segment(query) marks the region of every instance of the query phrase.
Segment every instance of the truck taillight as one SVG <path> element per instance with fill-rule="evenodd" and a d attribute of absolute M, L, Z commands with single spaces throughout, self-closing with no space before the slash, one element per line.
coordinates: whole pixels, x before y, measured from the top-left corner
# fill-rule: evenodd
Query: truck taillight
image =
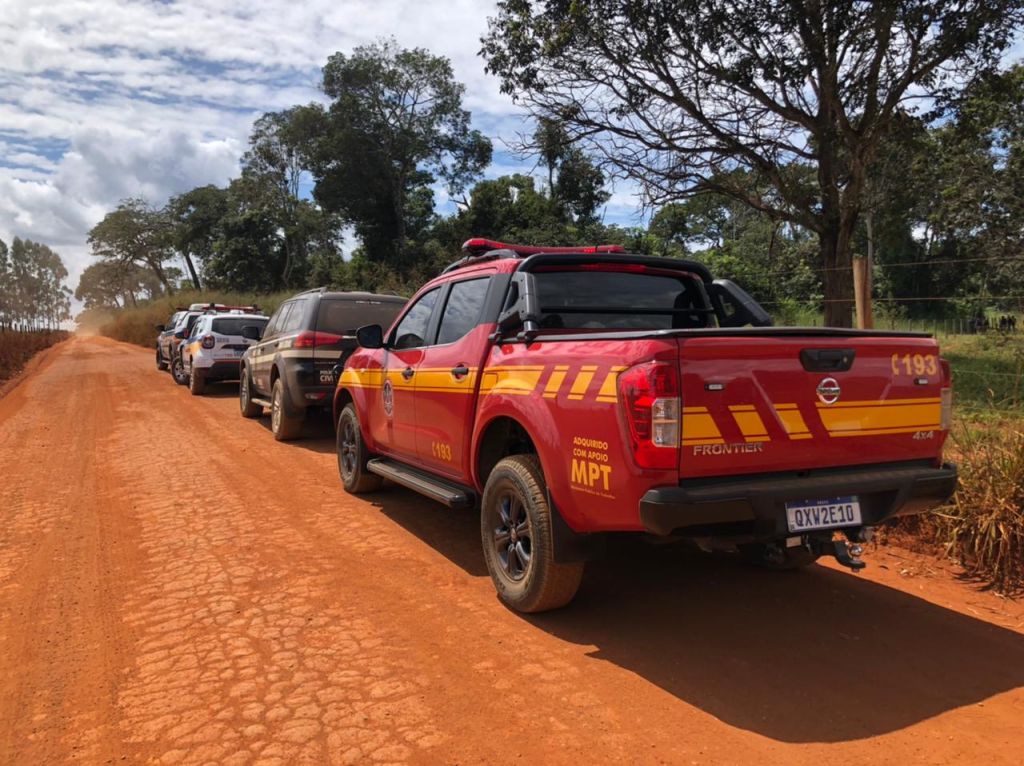
<path fill-rule="evenodd" d="M 308 331 L 304 331 L 297 336 L 293 345 L 294 348 L 315 348 L 321 346 L 332 345 L 336 344 L 342 340 L 342 336 L 324 332 Z"/>
<path fill-rule="evenodd" d="M 201 340 L 202 348 L 207 349 L 213 349 L 215 346 L 215 337 L 212 335 L 205 335 Z"/>
<path fill-rule="evenodd" d="M 631 367 L 620 374 L 618 380 L 619 392 L 634 457 L 639 467 L 666 469 L 677 467 L 680 438 L 680 395 L 678 374 L 674 363 L 650 362 Z"/>
<path fill-rule="evenodd" d="M 940 364 L 942 371 L 942 385 L 940 393 L 940 429 L 948 431 L 952 425 L 953 403 L 952 378 L 950 362 L 948 360 L 940 358 Z"/>

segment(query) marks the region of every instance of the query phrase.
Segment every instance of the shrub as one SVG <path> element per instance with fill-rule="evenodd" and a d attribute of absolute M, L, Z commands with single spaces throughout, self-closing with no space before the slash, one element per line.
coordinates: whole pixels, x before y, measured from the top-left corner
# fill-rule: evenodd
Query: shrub
<path fill-rule="evenodd" d="M 953 503 L 935 515 L 935 530 L 938 541 L 944 543 L 949 553 L 960 561 L 970 575 L 977 577 L 1003 592 L 1020 591 L 1024 585 L 1024 433 L 1019 422 L 1006 424 L 981 426 L 959 425 L 956 431 L 953 447 L 960 465 L 961 483 Z"/>
<path fill-rule="evenodd" d="M 0 331 L 0 382 L 6 381 L 15 375 L 33 355 L 50 346 L 67 338 L 69 333 L 62 331 L 38 331 L 32 332 Z"/>
<path fill-rule="evenodd" d="M 149 348 L 154 347 L 157 333 L 155 329 L 156 325 L 165 323 L 178 308 L 187 306 L 192 303 L 219 303 L 229 305 L 258 305 L 263 312 L 269 315 L 285 300 L 295 293 L 287 292 L 265 295 L 207 292 L 183 292 L 167 297 L 163 297 L 140 303 L 136 306 L 119 310 L 112 319 L 101 326 L 99 331 L 104 336 Z"/>

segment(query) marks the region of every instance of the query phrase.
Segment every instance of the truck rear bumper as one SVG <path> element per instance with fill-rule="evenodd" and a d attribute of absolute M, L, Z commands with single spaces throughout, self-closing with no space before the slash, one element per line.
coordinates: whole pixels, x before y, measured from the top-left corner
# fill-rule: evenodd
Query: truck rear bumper
<path fill-rule="evenodd" d="M 891 517 L 925 512 L 948 500 L 957 487 L 957 468 L 949 463 L 937 468 L 927 463 L 915 462 L 740 477 L 722 477 L 684 482 L 679 486 L 652 488 L 640 499 L 639 510 L 641 523 L 651 534 L 666 535 L 673 533 L 732 537 L 777 538 L 789 534 L 786 519 L 785 502 L 820 497 L 859 496 L 864 526 L 873 526 Z"/>

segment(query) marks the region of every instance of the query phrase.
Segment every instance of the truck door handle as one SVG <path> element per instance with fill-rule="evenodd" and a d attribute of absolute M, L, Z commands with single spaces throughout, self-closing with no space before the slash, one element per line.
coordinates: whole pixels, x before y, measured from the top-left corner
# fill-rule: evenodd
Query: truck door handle
<path fill-rule="evenodd" d="M 401 374 L 404 379 L 408 380 L 412 378 L 414 374 L 414 370 L 410 367 L 406 367 Z"/>
<path fill-rule="evenodd" d="M 463 364 L 459 364 L 459 365 L 451 369 L 451 373 L 454 377 L 459 378 L 465 377 L 469 372 L 469 368 Z"/>

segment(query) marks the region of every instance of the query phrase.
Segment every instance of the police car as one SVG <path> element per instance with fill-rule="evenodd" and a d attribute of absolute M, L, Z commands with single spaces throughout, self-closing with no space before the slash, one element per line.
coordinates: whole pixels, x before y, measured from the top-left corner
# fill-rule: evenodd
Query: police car
<path fill-rule="evenodd" d="M 242 356 L 251 342 L 243 336 L 243 328 L 250 327 L 255 328 L 256 333 L 262 333 L 268 321 L 268 317 L 261 314 L 250 313 L 248 309 L 235 309 L 228 312 L 211 312 L 201 315 L 196 321 L 189 336 L 181 345 L 180 356 L 182 369 L 187 376 L 190 392 L 194 395 L 202 394 L 208 381 L 238 380 Z"/>

